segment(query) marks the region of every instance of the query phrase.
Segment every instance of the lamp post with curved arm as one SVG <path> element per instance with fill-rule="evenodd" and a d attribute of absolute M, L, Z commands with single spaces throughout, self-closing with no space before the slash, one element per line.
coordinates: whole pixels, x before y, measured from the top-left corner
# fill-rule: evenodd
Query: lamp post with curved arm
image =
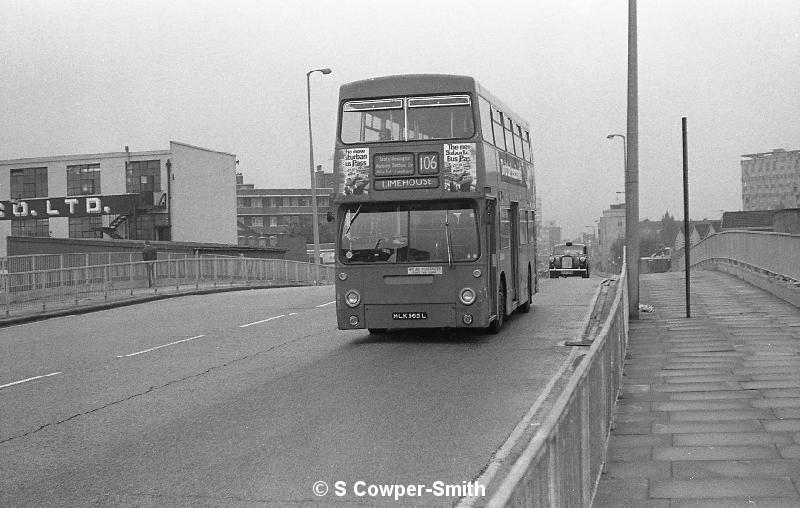
<path fill-rule="evenodd" d="M 320 258 L 319 227 L 318 220 L 318 209 L 316 188 L 314 160 L 313 143 L 311 113 L 311 101 L 310 78 L 311 74 L 315 72 L 319 72 L 323 74 L 330 74 L 332 71 L 328 68 L 314 69 L 307 72 L 307 89 L 309 148 L 310 178 L 312 200 L 312 223 L 314 246 L 314 264 L 320 264 Z"/>
<path fill-rule="evenodd" d="M 609 134 L 608 136 L 607 134 L 607 139 L 612 139 L 615 137 L 620 137 L 622 140 L 623 145 L 623 149 L 624 165 L 625 175 L 627 175 L 627 149 L 626 138 L 624 135 L 620 134 Z"/>

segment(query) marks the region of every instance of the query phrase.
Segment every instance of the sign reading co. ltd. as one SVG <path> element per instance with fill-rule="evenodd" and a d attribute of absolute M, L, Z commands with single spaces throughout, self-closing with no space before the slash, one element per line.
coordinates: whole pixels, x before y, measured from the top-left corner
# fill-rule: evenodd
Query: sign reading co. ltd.
<path fill-rule="evenodd" d="M 95 215 L 124 214 L 132 211 L 140 195 L 134 194 L 125 194 L 121 195 L 93 196 L 61 197 L 39 198 L 9 201 L 0 201 L 0 220 L 7 220 L 41 218 L 70 217 L 81 217 Z"/>

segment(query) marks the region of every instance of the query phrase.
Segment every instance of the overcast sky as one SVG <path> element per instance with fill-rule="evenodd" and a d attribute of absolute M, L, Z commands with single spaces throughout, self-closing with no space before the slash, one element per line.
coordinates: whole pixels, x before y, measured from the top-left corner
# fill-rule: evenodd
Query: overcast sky
<path fill-rule="evenodd" d="M 329 66 L 332 75 L 312 74 L 312 108 L 316 162 L 331 169 L 338 87 L 347 82 L 382 75 L 412 73 L 466 74 L 474 77 L 531 124 L 542 218 L 556 221 L 570 237 L 590 230 L 604 209 L 624 198 L 623 150 L 620 138 L 606 139 L 607 133 L 626 133 L 627 71 L 627 0 L 457 0 L 385 2 L 381 0 L 287 1 L 70 1 L 0 0 L 0 159 L 69 154 L 167 149 L 171 140 L 236 154 L 246 181 L 260 187 L 309 187 L 306 93 L 306 71 Z M 640 218 L 658 219 L 667 211 L 682 219 L 681 117 L 688 117 L 691 217 L 717 219 L 723 210 L 741 210 L 740 155 L 782 148 L 800 150 L 800 0 L 641 0 L 638 5 L 639 47 Z"/>

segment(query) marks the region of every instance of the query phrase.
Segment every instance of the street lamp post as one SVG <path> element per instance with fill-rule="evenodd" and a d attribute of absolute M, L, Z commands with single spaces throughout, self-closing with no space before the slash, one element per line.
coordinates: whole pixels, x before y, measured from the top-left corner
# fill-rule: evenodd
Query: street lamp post
<path fill-rule="evenodd" d="M 316 188 L 313 143 L 311 113 L 311 101 L 310 78 L 311 74 L 315 72 L 319 72 L 323 74 L 330 74 L 332 71 L 328 68 L 309 70 L 307 74 L 308 123 L 309 143 L 310 178 L 312 198 L 312 223 L 314 246 L 314 264 L 320 264 L 320 258 L 319 226 L 318 222 L 318 209 Z"/>

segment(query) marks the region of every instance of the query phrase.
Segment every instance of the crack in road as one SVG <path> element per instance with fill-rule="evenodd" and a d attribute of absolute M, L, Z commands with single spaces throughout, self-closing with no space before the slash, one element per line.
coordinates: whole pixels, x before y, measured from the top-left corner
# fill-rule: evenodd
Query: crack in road
<path fill-rule="evenodd" d="M 7 443 L 14 440 L 30 436 L 39 432 L 47 428 L 59 425 L 80 417 L 88 415 L 151 393 L 151 392 L 165 388 L 175 384 L 205 375 L 217 369 L 223 368 L 231 365 L 260 355 L 269 353 L 302 339 L 307 338 L 307 336 L 302 337 L 273 346 L 266 350 L 260 351 L 234 359 L 222 364 L 210 367 L 204 371 L 170 381 L 157 386 L 151 386 L 145 391 L 133 394 L 127 397 L 113 401 L 101 406 L 79 413 L 73 415 L 58 421 L 46 423 L 34 429 L 21 434 L 2 439 L 0 439 L 0 445 Z"/>

